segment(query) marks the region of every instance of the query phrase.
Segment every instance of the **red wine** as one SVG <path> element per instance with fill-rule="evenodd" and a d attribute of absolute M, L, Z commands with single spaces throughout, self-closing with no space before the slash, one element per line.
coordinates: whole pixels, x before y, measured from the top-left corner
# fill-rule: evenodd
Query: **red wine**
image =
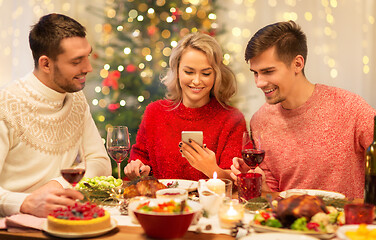
<path fill-rule="evenodd" d="M 371 204 L 376 205 L 376 115 L 374 118 L 374 132 L 373 141 L 367 149 L 366 151 L 365 158 L 365 181 L 364 198 L 364 202 L 367 203 Z"/>
<path fill-rule="evenodd" d="M 112 159 L 119 163 L 123 161 L 128 155 L 129 151 L 129 148 L 122 146 L 116 146 L 112 147 L 109 147 L 107 150 Z"/>
<path fill-rule="evenodd" d="M 61 173 L 64 179 L 70 183 L 74 187 L 83 177 L 85 173 L 85 169 L 79 168 L 75 169 L 63 169 L 62 168 Z"/>
<path fill-rule="evenodd" d="M 265 155 L 265 151 L 264 150 L 254 149 L 244 149 L 246 150 L 242 150 L 242 157 L 245 163 L 253 169 L 255 169 L 263 160 Z"/>

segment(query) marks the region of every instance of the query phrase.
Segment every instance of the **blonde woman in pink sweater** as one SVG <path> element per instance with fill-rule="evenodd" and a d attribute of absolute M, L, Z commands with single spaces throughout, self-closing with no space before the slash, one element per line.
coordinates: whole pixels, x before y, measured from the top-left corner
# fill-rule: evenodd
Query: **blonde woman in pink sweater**
<path fill-rule="evenodd" d="M 267 184 L 264 189 L 278 192 L 293 188 L 310 189 L 319 189 L 339 192 L 344 194 L 349 198 L 363 198 L 364 186 L 364 172 L 365 166 L 364 155 L 366 148 L 372 143 L 373 129 L 373 121 L 376 111 L 359 96 L 345 90 L 320 84 L 313 84 L 306 78 L 304 70 L 307 54 L 306 36 L 294 21 L 274 23 L 261 29 L 250 39 L 245 52 L 245 60 L 249 63 L 250 69 L 254 74 L 256 86 L 264 92 L 266 102 L 253 116 L 250 123 L 251 130 L 262 132 L 262 147 L 266 153 L 264 161 L 260 166 Z M 241 172 L 247 172 L 248 168 L 240 158 L 233 158 L 232 177 Z"/>

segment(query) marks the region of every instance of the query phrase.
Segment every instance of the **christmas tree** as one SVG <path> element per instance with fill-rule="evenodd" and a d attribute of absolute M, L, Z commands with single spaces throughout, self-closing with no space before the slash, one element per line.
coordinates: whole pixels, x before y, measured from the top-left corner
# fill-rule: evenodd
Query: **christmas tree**
<path fill-rule="evenodd" d="M 105 9 L 105 20 L 102 26 L 102 38 L 99 42 L 93 55 L 95 60 L 93 65 L 99 72 L 93 75 L 100 75 L 99 84 L 94 88 L 97 96 L 92 102 L 93 117 L 103 138 L 105 138 L 107 126 L 123 125 L 128 127 L 130 133 L 131 143 L 135 142 L 137 131 L 145 108 L 150 102 L 164 98 L 165 89 L 160 82 L 160 77 L 168 67 L 168 60 L 172 49 L 183 36 L 192 32 L 203 32 L 213 36 L 218 33 L 218 29 L 215 12 L 217 8 L 214 0 L 184 0 L 180 1 L 152 0 L 119 0 L 115 1 L 107 1 Z M 91 10 L 97 12 L 104 10 L 91 8 Z M 121 164 L 124 166 L 126 161 Z"/>

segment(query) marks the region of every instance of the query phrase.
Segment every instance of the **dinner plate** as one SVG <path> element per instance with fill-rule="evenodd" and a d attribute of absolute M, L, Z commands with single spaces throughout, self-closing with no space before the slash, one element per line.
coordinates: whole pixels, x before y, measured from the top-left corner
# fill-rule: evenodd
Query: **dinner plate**
<path fill-rule="evenodd" d="M 347 231 L 356 231 L 359 227 L 359 225 L 354 224 L 352 225 L 346 225 L 339 227 L 336 233 L 336 234 L 339 239 L 345 240 L 349 240 L 351 239 L 347 237 L 346 234 Z M 367 225 L 367 229 L 371 230 L 376 229 L 376 225 Z"/>
<path fill-rule="evenodd" d="M 102 230 L 87 232 L 79 233 L 75 233 L 63 232 L 53 231 L 49 230 L 47 226 L 47 222 L 46 221 L 42 228 L 42 229 L 49 234 L 57 237 L 64 238 L 80 238 L 93 237 L 101 235 L 106 233 L 110 231 L 116 227 L 117 226 L 117 222 L 115 219 L 111 219 L 111 226 L 108 228 Z"/>
<path fill-rule="evenodd" d="M 293 234 L 296 238 L 298 234 L 299 235 L 304 235 L 309 236 L 314 238 L 325 239 L 330 239 L 334 237 L 335 235 L 335 233 L 327 233 L 307 232 L 303 231 L 288 229 L 282 228 L 278 228 L 260 225 L 251 223 L 250 226 L 257 232 L 264 233 L 273 232 L 278 233 Z"/>
<path fill-rule="evenodd" d="M 259 234 L 254 234 L 250 235 L 240 238 L 242 240 L 292 240 L 290 239 L 299 240 L 317 240 L 317 238 L 305 235 L 300 235 L 285 233 L 257 233 Z"/>
<path fill-rule="evenodd" d="M 318 196 L 324 198 L 340 199 L 344 199 L 346 198 L 345 195 L 337 192 L 320 190 L 316 189 L 290 189 L 285 191 L 284 191 L 279 194 L 280 197 L 285 198 L 286 196 L 289 192 L 299 194 L 306 194 L 314 196 Z"/>
<path fill-rule="evenodd" d="M 178 188 L 186 189 L 189 192 L 197 190 L 198 182 L 196 181 L 180 179 L 161 179 L 158 181 L 162 183 L 166 186 L 171 183 L 173 184 L 178 183 L 177 189 Z"/>

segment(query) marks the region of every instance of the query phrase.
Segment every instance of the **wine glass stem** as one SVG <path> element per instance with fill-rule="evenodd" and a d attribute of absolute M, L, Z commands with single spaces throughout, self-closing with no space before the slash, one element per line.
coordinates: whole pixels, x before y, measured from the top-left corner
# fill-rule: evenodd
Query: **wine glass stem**
<path fill-rule="evenodd" d="M 121 179 L 121 165 L 120 167 L 121 163 L 119 162 L 117 162 L 118 170 L 118 178 Z"/>

